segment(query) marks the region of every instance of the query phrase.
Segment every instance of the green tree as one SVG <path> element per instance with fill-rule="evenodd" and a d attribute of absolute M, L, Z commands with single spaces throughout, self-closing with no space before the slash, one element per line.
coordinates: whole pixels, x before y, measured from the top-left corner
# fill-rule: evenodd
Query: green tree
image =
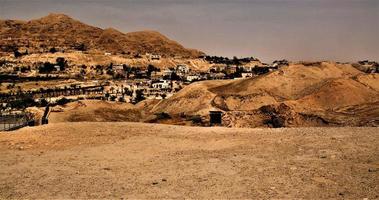
<path fill-rule="evenodd" d="M 143 95 L 143 90 L 136 90 L 136 94 L 135 103 L 137 103 L 141 101 L 145 100 L 144 93 Z"/>

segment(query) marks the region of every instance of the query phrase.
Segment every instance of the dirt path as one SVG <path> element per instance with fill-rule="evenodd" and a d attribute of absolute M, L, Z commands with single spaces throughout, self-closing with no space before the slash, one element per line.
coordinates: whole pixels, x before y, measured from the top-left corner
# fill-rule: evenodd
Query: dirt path
<path fill-rule="evenodd" d="M 308 198 L 318 199 L 333 198 L 362 199 L 379 199 L 379 128 L 320 128 L 286 129 L 241 129 L 185 127 L 136 123 L 58 123 L 40 127 L 26 128 L 10 133 L 0 133 L 0 198 L 149 198 L 277 198 L 281 199 Z"/>

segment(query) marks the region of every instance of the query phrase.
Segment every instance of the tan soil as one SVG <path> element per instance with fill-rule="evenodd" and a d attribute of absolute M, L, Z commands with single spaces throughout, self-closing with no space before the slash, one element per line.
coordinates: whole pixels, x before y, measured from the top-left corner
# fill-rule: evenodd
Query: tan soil
<path fill-rule="evenodd" d="M 278 117 L 278 113 L 262 113 L 260 109 L 263 106 L 277 107 L 284 103 L 290 110 L 279 113 L 280 117 L 284 119 L 286 127 L 330 126 L 379 126 L 379 79 L 376 74 L 365 74 L 357 70 L 350 64 L 341 64 L 330 62 L 321 62 L 319 63 L 295 63 L 259 77 L 237 80 L 208 81 L 191 84 L 170 98 L 161 102 L 154 107 L 154 112 L 166 112 L 173 114 L 183 113 L 192 115 L 197 114 L 207 117 L 209 110 L 224 110 L 224 125 L 231 127 L 260 127 L 268 126 L 266 122 L 274 117 Z M 351 112 L 339 112 L 342 110 L 348 110 Z"/>
<path fill-rule="evenodd" d="M 51 112 L 49 118 L 49 123 L 68 122 L 108 122 L 110 121 L 115 122 L 126 121 L 137 122 L 142 119 L 142 113 L 131 104 L 127 103 L 114 102 L 95 100 L 81 100 L 83 101 L 74 102 L 61 106 L 52 107 Z"/>
<path fill-rule="evenodd" d="M 147 199 L 158 198 L 218 198 L 265 199 L 269 198 L 280 199 L 379 199 L 379 128 L 307 128 L 285 129 L 241 129 L 188 127 L 133 123 L 59 123 L 23 129 L 13 132 L 0 134 L 0 198 L 8 199 L 23 198 L 131 198 Z"/>

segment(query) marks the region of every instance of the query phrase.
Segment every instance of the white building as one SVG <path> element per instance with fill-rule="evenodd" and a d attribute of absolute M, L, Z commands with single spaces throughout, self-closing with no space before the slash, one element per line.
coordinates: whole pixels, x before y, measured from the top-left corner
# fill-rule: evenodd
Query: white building
<path fill-rule="evenodd" d="M 245 73 L 241 73 L 242 78 L 249 78 L 253 77 L 254 74 L 250 72 L 243 72 Z"/>
<path fill-rule="evenodd" d="M 188 75 L 186 78 L 187 81 L 192 82 L 196 80 L 200 80 L 200 76 L 198 75 Z"/>
<path fill-rule="evenodd" d="M 173 71 L 169 69 L 165 69 L 167 70 L 164 70 L 162 74 L 164 75 L 162 76 L 171 76 L 173 72 Z"/>
<path fill-rule="evenodd" d="M 159 80 L 161 81 L 152 84 L 152 87 L 158 89 L 169 89 L 171 88 L 170 83 L 170 81 L 166 80 Z"/>
<path fill-rule="evenodd" d="M 190 68 L 186 65 L 182 64 L 181 65 L 177 65 L 176 72 L 177 70 L 178 74 L 188 74 L 190 72 Z"/>

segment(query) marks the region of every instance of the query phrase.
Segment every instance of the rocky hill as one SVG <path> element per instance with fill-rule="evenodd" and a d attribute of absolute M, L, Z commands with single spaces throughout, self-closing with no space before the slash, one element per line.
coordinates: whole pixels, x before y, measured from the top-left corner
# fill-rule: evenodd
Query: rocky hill
<path fill-rule="evenodd" d="M 177 42 L 173 41 L 156 31 L 144 31 L 127 33 L 123 33 L 112 28 L 102 29 L 85 24 L 66 15 L 62 14 L 50 14 L 39 19 L 27 21 L 13 20 L 0 20 L 0 51 L 5 52 L 12 52 L 16 49 L 26 50 L 30 53 L 39 53 L 48 52 L 51 48 L 55 48 L 60 51 L 80 50 L 81 51 L 94 51 L 107 52 L 115 54 L 124 54 L 133 56 L 139 54 L 151 53 L 169 57 L 177 56 L 184 57 L 197 57 L 203 53 L 199 51 L 185 48 Z"/>

